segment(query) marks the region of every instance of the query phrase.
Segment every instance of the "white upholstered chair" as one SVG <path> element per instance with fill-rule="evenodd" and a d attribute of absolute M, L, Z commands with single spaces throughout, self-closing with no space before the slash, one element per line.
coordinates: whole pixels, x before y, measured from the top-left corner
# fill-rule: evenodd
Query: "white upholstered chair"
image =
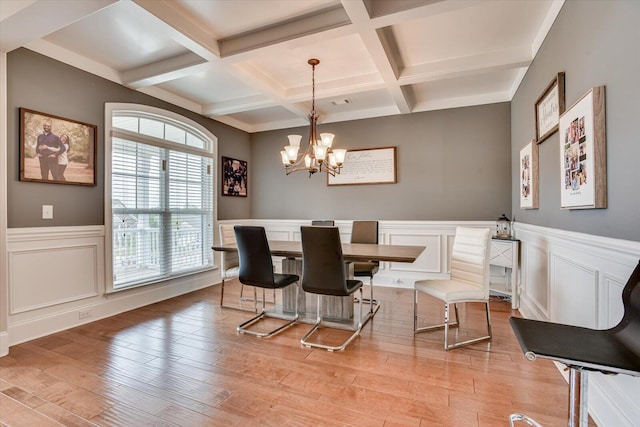
<path fill-rule="evenodd" d="M 446 350 L 485 340 L 492 339 L 489 309 L 489 282 L 490 276 L 489 265 L 491 230 L 487 228 L 477 228 L 457 227 L 451 258 L 450 279 L 425 280 L 416 282 L 414 286 L 414 333 L 444 328 L 444 346 Z M 452 344 L 448 343 L 449 327 L 459 327 L 457 303 L 478 302 L 485 304 L 487 329 L 487 335 Z M 418 328 L 418 297 L 420 291 L 444 302 L 444 324 L 422 327 Z M 449 314 L 450 303 L 454 305 L 455 323 L 450 323 Z"/>
<path fill-rule="evenodd" d="M 237 252 L 225 252 L 221 252 L 221 288 L 220 305 L 223 306 L 225 281 L 232 279 L 237 278 L 239 274 L 239 257 Z M 234 224 L 220 224 L 219 229 L 220 245 L 235 245 L 236 243 L 234 231 Z"/>

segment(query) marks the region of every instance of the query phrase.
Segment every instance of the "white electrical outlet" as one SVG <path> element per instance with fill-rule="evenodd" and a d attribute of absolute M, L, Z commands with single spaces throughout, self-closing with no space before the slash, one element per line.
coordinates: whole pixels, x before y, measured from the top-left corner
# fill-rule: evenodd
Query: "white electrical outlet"
<path fill-rule="evenodd" d="M 42 219 L 53 219 L 53 205 L 42 205 Z"/>
<path fill-rule="evenodd" d="M 79 314 L 79 320 L 80 320 L 92 317 L 92 313 L 90 310 L 86 310 L 84 311 L 79 311 L 78 316 Z"/>

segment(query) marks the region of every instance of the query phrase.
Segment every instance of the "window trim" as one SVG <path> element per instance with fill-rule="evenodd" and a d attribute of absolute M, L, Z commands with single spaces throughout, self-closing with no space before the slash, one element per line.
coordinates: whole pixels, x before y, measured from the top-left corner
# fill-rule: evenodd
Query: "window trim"
<path fill-rule="evenodd" d="M 104 212 L 105 234 L 105 295 L 165 282 L 166 283 L 178 278 L 216 269 L 217 267 L 215 260 L 210 268 L 189 271 L 156 280 L 115 289 L 113 278 L 113 239 L 112 208 L 112 137 L 126 138 L 134 137 L 139 140 L 144 140 L 166 148 L 173 148 L 180 146 L 180 151 L 212 158 L 214 168 L 212 172 L 213 184 L 213 215 L 212 240 L 215 240 L 215 224 L 217 224 L 218 180 L 217 166 L 218 150 L 218 138 L 203 126 L 188 118 L 168 110 L 141 104 L 123 103 L 105 103 L 104 159 Z M 113 128 L 112 119 L 114 112 L 132 112 L 138 116 L 163 117 L 174 125 L 191 132 L 190 126 L 212 142 L 209 150 L 178 143 L 173 143 L 147 135 Z"/>

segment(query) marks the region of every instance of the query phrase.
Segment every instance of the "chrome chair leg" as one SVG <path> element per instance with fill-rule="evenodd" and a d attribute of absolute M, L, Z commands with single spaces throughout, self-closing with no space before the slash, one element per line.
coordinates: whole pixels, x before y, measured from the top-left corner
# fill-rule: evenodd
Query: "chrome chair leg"
<path fill-rule="evenodd" d="M 322 294 L 317 294 L 317 316 L 316 321 L 311 330 L 306 333 L 301 340 L 302 345 L 307 348 L 321 348 L 331 352 L 344 350 L 348 345 L 351 342 L 360 334 L 363 326 L 363 310 L 362 306 L 363 302 L 362 293 L 362 288 L 360 288 L 358 318 L 358 324 L 354 332 L 341 345 L 335 346 L 331 346 L 319 343 L 309 341 L 309 338 L 322 326 L 321 303 Z"/>
<path fill-rule="evenodd" d="M 262 304 L 262 311 L 257 315 L 241 324 L 237 328 L 237 334 L 248 334 L 257 336 L 259 338 L 266 338 L 271 337 L 294 325 L 297 321 L 299 317 L 297 304 L 298 286 L 294 283 L 296 296 L 294 306 L 294 317 L 285 319 L 290 321 L 268 332 L 259 332 L 248 329 L 249 327 L 263 319 L 268 317 L 282 319 L 279 317 L 270 316 L 266 310 L 265 295 L 265 290 L 263 287 Z"/>
<path fill-rule="evenodd" d="M 486 340 L 490 340 L 492 337 L 492 333 L 490 319 L 489 301 L 485 302 L 485 306 L 487 326 L 487 335 L 451 344 L 448 343 L 449 328 L 459 328 L 459 321 L 457 304 L 453 302 L 454 308 L 455 323 L 449 323 L 449 303 L 445 303 L 444 310 L 444 323 L 437 325 L 421 327 L 417 327 L 418 297 L 418 290 L 414 290 L 414 334 L 444 328 L 444 346 L 445 350 L 461 347 L 470 344 Z"/>
<path fill-rule="evenodd" d="M 509 424 L 510 422 L 510 427 L 515 427 L 513 422 L 523 422 L 530 426 L 535 427 L 542 427 L 541 425 L 531 418 L 523 414 L 519 413 L 515 413 L 510 415 Z"/>

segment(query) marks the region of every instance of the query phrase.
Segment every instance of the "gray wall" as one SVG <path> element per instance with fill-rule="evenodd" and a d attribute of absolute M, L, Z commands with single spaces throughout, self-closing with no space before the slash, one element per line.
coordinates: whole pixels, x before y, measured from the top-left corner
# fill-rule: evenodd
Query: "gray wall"
<path fill-rule="evenodd" d="M 249 134 L 138 92 L 64 64 L 26 49 L 19 49 L 7 55 L 8 101 L 8 184 L 8 228 L 56 226 L 104 225 L 104 102 L 128 102 L 149 105 L 173 111 L 200 123 L 218 137 L 220 155 L 243 159 L 249 157 L 250 149 Z M 19 107 L 98 125 L 97 187 L 27 182 L 19 181 Z M 219 197 L 218 213 L 219 219 L 240 218 L 249 218 L 251 202 L 248 198 Z M 54 220 L 41 220 L 42 204 L 54 205 Z"/>
<path fill-rule="evenodd" d="M 539 184 L 540 208 L 536 210 L 520 210 L 519 205 L 518 182 L 517 171 L 512 178 L 512 208 L 517 220 L 531 224 L 616 238 L 640 241 L 640 137 L 637 129 L 640 118 L 640 2 L 628 0 L 596 1 L 567 0 L 511 103 L 512 169 L 518 171 L 519 151 L 529 141 L 535 137 L 534 103 L 557 72 L 565 71 L 566 101 L 568 108 L 592 87 L 605 85 L 606 99 L 607 175 L 608 205 L 606 209 L 560 210 L 560 184 L 559 137 L 557 132 L 539 145 Z"/>
<path fill-rule="evenodd" d="M 511 184 L 509 103 L 489 105 L 320 125 L 318 130 L 336 133 L 334 145 L 340 148 L 353 149 L 397 146 L 397 184 L 328 186 L 324 174 L 310 177 L 300 171 L 286 177 L 280 162 L 279 152 L 285 144 L 287 134 L 296 133 L 308 137 L 308 127 L 252 134 L 251 140 L 250 191 L 252 195 L 251 217 L 256 218 L 422 220 L 495 220 L 503 213 L 510 214 L 510 188 Z"/>

